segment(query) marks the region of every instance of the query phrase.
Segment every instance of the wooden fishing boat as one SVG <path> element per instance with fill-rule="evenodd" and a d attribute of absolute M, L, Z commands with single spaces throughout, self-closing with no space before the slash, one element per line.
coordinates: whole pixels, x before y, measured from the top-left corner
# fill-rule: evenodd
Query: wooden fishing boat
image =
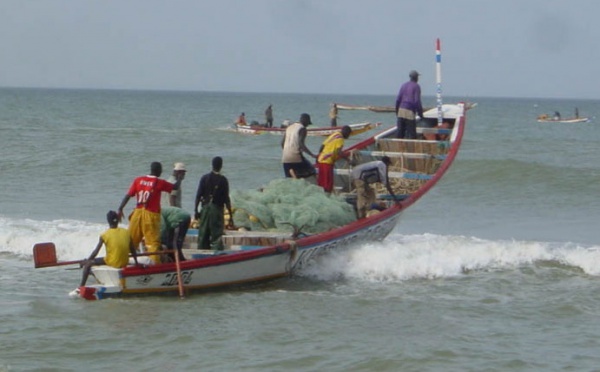
<path fill-rule="evenodd" d="M 189 249 L 197 243 L 197 231 L 192 230 L 186 238 L 187 249 L 183 250 L 185 261 L 180 262 L 177 254 L 175 263 L 163 263 L 147 266 L 130 266 L 120 269 L 103 266 L 92 266 L 92 273 L 97 282 L 79 288 L 71 294 L 85 299 L 92 300 L 122 296 L 163 293 L 179 294 L 182 298 L 189 292 L 264 281 L 291 275 L 324 253 L 341 251 L 361 242 L 382 240 L 394 229 L 404 210 L 416 202 L 442 178 L 457 156 L 463 137 L 466 121 L 465 103 L 443 104 L 439 98 L 437 108 L 426 111 L 417 131 L 418 139 L 397 139 L 395 124 L 375 135 L 361 141 L 343 150 L 347 158 L 337 162 L 334 174 L 334 191 L 340 196 L 341 204 L 353 204 L 356 199 L 356 190 L 351 179 L 352 168 L 363 163 L 388 157 L 392 160 L 388 170 L 389 183 L 394 193 L 394 197 L 383 187 L 377 189 L 376 207 L 363 218 L 351 218 L 350 222 L 311 234 L 302 233 L 302 228 L 294 227 L 293 231 L 227 231 L 223 237 L 224 251 L 210 251 Z M 54 243 L 39 243 L 34 246 L 34 263 L 37 268 L 81 263 L 81 261 L 57 261 Z M 439 39 L 436 49 L 439 57 Z"/>
<path fill-rule="evenodd" d="M 397 139 L 395 125 L 344 150 L 348 154 L 352 154 L 351 160 L 339 160 L 335 170 L 335 191 L 344 196 L 349 203 L 354 203 L 356 192 L 350 178 L 351 166 L 389 156 L 392 161 L 389 172 L 390 182 L 398 201 L 394 202 L 384 189 L 378 191 L 378 204 L 386 208 L 366 217 L 327 231 L 310 235 L 286 232 L 248 231 L 227 231 L 223 238 L 225 251 L 209 251 L 190 249 L 196 245 L 197 231 L 192 229 L 188 235 L 187 248 L 183 250 L 186 261 L 145 266 L 129 266 L 119 270 L 106 266 L 94 266 L 91 271 L 98 283 L 79 288 L 77 296 L 91 300 L 122 296 L 159 293 L 185 294 L 195 291 L 269 280 L 290 275 L 322 253 L 345 249 L 358 242 L 382 240 L 392 231 L 404 210 L 414 203 L 438 182 L 453 162 L 460 147 L 465 125 L 464 104 L 446 105 L 442 107 L 444 127 L 437 125 L 438 113 L 436 109 L 428 110 L 418 129 L 419 139 Z M 79 263 L 79 261 L 57 262 L 54 245 L 50 243 L 41 243 L 34 247 L 34 259 L 36 268 Z"/>
<path fill-rule="evenodd" d="M 242 125 L 234 124 L 231 130 L 238 133 L 255 135 L 264 134 L 283 135 L 287 128 L 268 127 L 257 125 Z M 307 136 L 327 136 L 337 131 L 341 130 L 341 126 L 335 127 L 315 127 L 309 126 L 307 129 Z M 362 122 L 360 123 L 348 124 L 352 129 L 352 136 L 366 132 L 379 127 L 381 123 Z"/>

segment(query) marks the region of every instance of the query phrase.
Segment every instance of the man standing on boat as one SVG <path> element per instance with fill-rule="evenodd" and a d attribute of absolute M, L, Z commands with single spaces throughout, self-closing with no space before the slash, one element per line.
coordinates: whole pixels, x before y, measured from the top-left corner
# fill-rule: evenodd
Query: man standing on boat
<path fill-rule="evenodd" d="M 337 127 L 338 108 L 336 103 L 332 103 L 331 106 L 329 114 L 331 127 Z"/>
<path fill-rule="evenodd" d="M 310 115 L 306 113 L 302 113 L 300 117 L 299 123 L 294 123 L 287 127 L 285 134 L 282 140 L 281 146 L 283 150 L 282 157 L 283 168 L 285 176 L 289 178 L 306 178 L 317 174 L 314 167 L 303 155 L 303 151 L 314 158 L 318 157 L 310 151 L 305 144 L 305 140 L 307 135 L 307 126 L 312 125 Z"/>
<path fill-rule="evenodd" d="M 227 178 L 219 173 L 222 168 L 223 162 L 222 158 L 217 156 L 212 159 L 212 171 L 202 176 L 199 183 L 194 204 L 195 218 L 200 221 L 198 231 L 198 249 L 205 249 L 224 250 L 222 236 L 224 232 L 224 207 L 226 207 L 230 216 L 233 216 L 229 192 L 229 187 Z M 202 207 L 198 213 L 198 207 L 200 203 Z M 229 222 L 231 228 L 233 223 L 231 218 Z"/>
<path fill-rule="evenodd" d="M 334 166 L 336 161 L 341 157 L 342 149 L 344 145 L 344 140 L 348 138 L 352 131 L 351 127 L 347 125 L 342 127 L 341 131 L 337 131 L 330 135 L 323 143 L 320 149 L 317 160 L 317 167 L 318 171 L 317 178 L 317 184 L 323 188 L 325 192 L 330 193 L 333 191 L 334 181 Z"/>
<path fill-rule="evenodd" d="M 400 89 L 396 100 L 395 107 L 397 115 L 397 138 L 416 139 L 416 114 L 423 118 L 423 110 L 421 100 L 421 90 L 418 81 L 420 75 L 417 71 L 413 70 L 409 74 L 410 80 L 402 85 Z"/>
<path fill-rule="evenodd" d="M 366 217 L 367 213 L 371 208 L 372 204 L 376 202 L 376 195 L 375 191 L 370 185 L 378 182 L 384 184 L 390 195 L 393 200 L 397 200 L 389 183 L 388 170 L 391 160 L 388 156 L 383 156 L 381 160 L 364 163 L 353 168 L 351 174 L 357 193 L 357 215 L 358 219 Z"/>
<path fill-rule="evenodd" d="M 270 104 L 265 111 L 266 127 L 271 128 L 273 125 L 273 116 L 272 105 Z"/>
<path fill-rule="evenodd" d="M 173 172 L 171 176 L 169 177 L 168 182 L 175 184 L 179 178 L 182 182 L 185 177 L 187 171 L 184 163 L 178 162 L 174 164 Z M 165 205 L 181 208 L 182 206 L 182 189 L 181 184 L 178 189 L 172 191 L 168 196 L 168 203 Z"/>
<path fill-rule="evenodd" d="M 123 209 L 132 197 L 136 197 L 136 206 L 129 218 L 129 229 L 134 246 L 137 249 L 143 238 L 148 252 L 157 252 L 161 247 L 160 229 L 161 219 L 160 213 L 161 209 L 161 192 L 171 193 L 174 189 L 178 189 L 181 183 L 182 177 L 178 178 L 174 184 L 159 178 L 162 173 L 162 164 L 159 162 L 152 162 L 150 175 L 137 177 L 132 183 L 127 193 L 123 199 L 118 209 L 119 220 L 121 220 L 123 213 Z M 149 257 L 155 263 L 160 263 L 160 257 L 157 253 Z"/>

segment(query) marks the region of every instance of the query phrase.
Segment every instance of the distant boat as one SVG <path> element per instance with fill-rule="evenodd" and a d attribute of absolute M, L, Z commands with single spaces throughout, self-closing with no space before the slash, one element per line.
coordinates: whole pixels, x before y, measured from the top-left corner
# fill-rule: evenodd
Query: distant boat
<path fill-rule="evenodd" d="M 579 123 L 588 122 L 591 120 L 587 117 L 581 117 L 561 118 L 557 118 L 544 114 L 537 117 L 537 122 L 546 123 L 544 122 L 553 123 Z"/>
<path fill-rule="evenodd" d="M 337 108 L 341 110 L 366 110 L 374 112 L 395 112 L 395 107 L 391 106 L 374 106 L 370 105 L 368 106 L 360 105 L 356 105 L 346 104 L 336 103 Z"/>
<path fill-rule="evenodd" d="M 243 125 L 235 124 L 231 131 L 239 133 L 256 135 L 261 134 L 268 134 L 281 135 L 285 134 L 286 127 L 281 128 L 275 127 L 267 127 L 259 125 Z M 313 126 L 307 128 L 307 136 L 327 136 L 342 129 L 342 126 L 334 127 L 311 127 Z M 370 131 L 368 130 L 374 129 L 381 125 L 381 123 L 362 122 L 362 123 L 348 124 L 352 129 L 351 136 Z"/>
<path fill-rule="evenodd" d="M 357 105 L 336 103 L 337 108 L 341 110 L 365 110 L 374 112 L 383 113 L 389 112 L 393 113 L 396 111 L 394 106 L 385 106 L 363 105 Z M 464 105 L 465 110 L 469 110 L 475 108 L 478 104 L 475 102 L 465 102 Z M 433 108 L 429 107 L 424 109 L 425 112 Z"/>

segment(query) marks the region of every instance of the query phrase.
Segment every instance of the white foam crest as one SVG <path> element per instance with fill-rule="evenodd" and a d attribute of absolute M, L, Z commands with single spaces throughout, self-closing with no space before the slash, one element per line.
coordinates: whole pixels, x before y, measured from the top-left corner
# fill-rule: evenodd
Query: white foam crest
<path fill-rule="evenodd" d="M 334 253 L 320 258 L 312 265 L 303 270 L 301 274 L 315 277 L 321 280 L 330 280 L 338 278 L 355 279 L 371 281 L 389 281 L 394 282 L 420 278 L 429 279 L 459 276 L 471 271 L 482 271 L 503 270 L 526 265 L 533 264 L 537 261 L 554 261 L 571 266 L 578 267 L 590 275 L 600 275 L 600 249 L 591 249 L 583 247 L 573 247 L 569 244 L 563 244 L 522 241 L 493 241 L 461 236 L 444 236 L 429 234 L 422 235 L 392 235 L 382 242 L 367 243 L 349 251 Z"/>
<path fill-rule="evenodd" d="M 588 275 L 600 276 L 600 246 L 588 247 L 567 245 L 567 246 L 558 247 L 555 251 L 557 261 L 563 264 L 579 268 Z"/>
<path fill-rule="evenodd" d="M 86 258 L 96 245 L 100 234 L 106 229 L 107 225 L 92 224 L 84 221 L 69 220 L 37 221 L 29 219 L 12 219 L 0 217 L 0 252 L 8 252 L 26 258 L 31 258 L 34 244 L 44 242 L 55 242 L 58 260 L 73 260 Z"/>

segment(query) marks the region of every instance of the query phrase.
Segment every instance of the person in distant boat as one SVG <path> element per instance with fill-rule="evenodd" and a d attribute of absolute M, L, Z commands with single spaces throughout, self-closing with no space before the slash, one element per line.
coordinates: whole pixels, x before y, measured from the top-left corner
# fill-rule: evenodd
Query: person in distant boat
<path fill-rule="evenodd" d="M 357 215 L 358 219 L 366 217 L 367 213 L 376 201 L 376 195 L 375 191 L 370 185 L 378 182 L 384 184 L 393 200 L 397 200 L 389 183 L 388 170 L 391 160 L 388 156 L 383 156 L 382 159 L 361 164 L 352 169 L 351 177 L 356 188 L 357 196 L 356 209 L 357 207 Z"/>
<path fill-rule="evenodd" d="M 160 230 L 161 192 L 171 193 L 174 190 L 178 190 L 182 179 L 180 174 L 174 184 L 159 178 L 162 173 L 162 164 L 159 162 L 152 162 L 149 175 L 137 177 L 132 183 L 127 193 L 124 197 L 118 209 L 119 220 L 121 220 L 123 213 L 123 209 L 132 197 L 136 197 L 136 206 L 129 218 L 129 229 L 133 242 L 135 248 L 137 249 L 143 238 L 148 252 L 158 252 L 161 247 Z M 155 263 L 161 263 L 160 257 L 157 253 L 149 257 Z"/>
<path fill-rule="evenodd" d="M 308 154 L 315 159 L 317 156 L 311 152 L 305 144 L 305 140 L 307 135 L 307 126 L 312 125 L 310 115 L 306 113 L 302 113 L 299 121 L 288 126 L 281 143 L 282 150 L 282 160 L 285 177 L 292 178 L 305 178 L 316 175 L 316 171 L 313 165 L 304 157 L 303 152 Z"/>
<path fill-rule="evenodd" d="M 220 173 L 222 168 L 223 162 L 222 158 L 217 156 L 212 159 L 212 171 L 202 176 L 199 182 L 194 205 L 195 218 L 200 221 L 198 231 L 198 249 L 203 249 L 224 250 L 222 236 L 224 232 L 224 207 L 226 208 L 230 216 L 233 216 L 229 192 L 229 186 L 227 178 Z M 227 227 L 233 228 L 232 219 Z M 201 203 L 201 211 L 198 213 L 198 207 Z"/>
<path fill-rule="evenodd" d="M 579 118 L 579 112 L 577 107 L 575 107 L 575 118 Z"/>
<path fill-rule="evenodd" d="M 179 207 L 170 206 L 161 208 L 161 242 L 167 249 L 171 250 L 175 248 L 177 249 L 180 262 L 181 261 L 185 261 L 182 251 L 185 238 L 191 222 L 191 214 Z M 174 260 L 175 256 L 173 254 L 168 255 Z"/>
<path fill-rule="evenodd" d="M 185 177 L 187 171 L 184 163 L 180 162 L 174 164 L 173 170 L 171 175 L 167 181 L 173 184 L 177 183 L 177 179 L 183 180 Z M 165 205 L 182 208 L 181 199 L 182 201 L 182 188 L 180 183 L 180 187 L 177 189 L 172 191 L 168 196 L 168 201 Z"/>
<path fill-rule="evenodd" d="M 342 127 L 341 131 L 337 131 L 329 136 L 323 143 L 320 149 L 317 159 L 317 167 L 318 171 L 317 178 L 317 184 L 323 188 L 325 192 L 330 193 L 333 191 L 334 181 L 334 164 L 342 155 L 342 149 L 344 145 L 344 140 L 348 138 L 351 134 L 352 130 L 350 126 L 346 125 Z"/>
<path fill-rule="evenodd" d="M 235 123 L 235 124 L 242 125 L 247 125 L 246 118 L 245 119 L 245 114 L 243 111 L 237 119 Z"/>
<path fill-rule="evenodd" d="M 417 71 L 413 70 L 409 73 L 410 80 L 402 85 L 397 96 L 395 107 L 397 115 L 397 138 L 416 139 L 416 115 L 423 117 L 423 110 L 421 100 L 421 90 L 418 81 L 420 75 Z"/>
<path fill-rule="evenodd" d="M 273 125 L 273 116 L 272 105 L 270 104 L 265 111 L 265 113 L 266 127 L 271 128 Z"/>
<path fill-rule="evenodd" d="M 337 127 L 338 108 L 336 103 L 332 103 L 331 106 L 329 113 L 330 123 L 332 127 Z"/>
<path fill-rule="evenodd" d="M 130 233 L 127 229 L 118 227 L 119 220 L 119 216 L 117 212 L 111 210 L 107 214 L 106 218 L 110 228 L 101 234 L 98 243 L 93 251 L 88 258 L 81 265 L 83 268 L 82 279 L 79 286 L 85 286 L 91 270 L 91 267 L 95 265 L 107 265 L 116 268 L 122 268 L 128 265 L 129 261 L 129 253 L 133 256 L 136 265 L 138 264 L 136 251 L 133 244 Z M 96 257 L 104 244 L 106 248 L 106 257 Z"/>
<path fill-rule="evenodd" d="M 560 112 L 556 111 L 555 110 L 553 119 L 556 120 L 560 120 L 561 118 Z"/>

